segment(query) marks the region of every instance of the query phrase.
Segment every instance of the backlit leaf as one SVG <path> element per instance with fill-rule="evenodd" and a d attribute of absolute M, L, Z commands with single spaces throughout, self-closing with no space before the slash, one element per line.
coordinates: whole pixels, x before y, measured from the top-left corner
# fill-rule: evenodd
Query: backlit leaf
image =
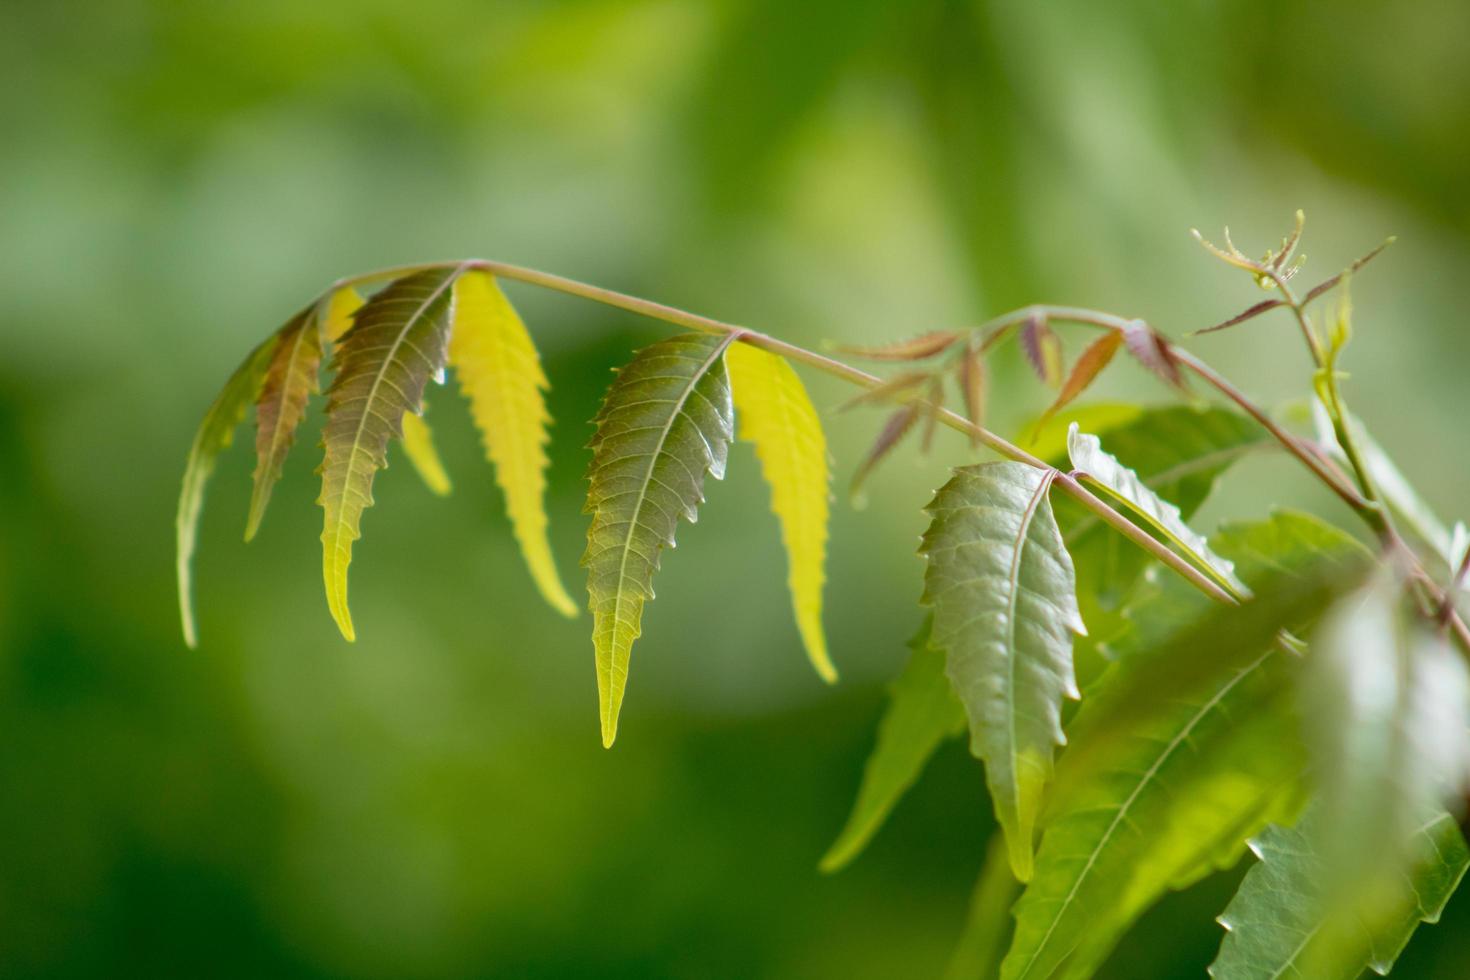
<path fill-rule="evenodd" d="M 836 872 L 855 858 L 879 829 L 900 798 L 914 783 L 941 742 L 964 731 L 966 716 L 945 675 L 945 655 L 930 644 L 932 620 L 930 616 L 910 643 L 911 654 L 905 669 L 890 687 L 888 703 L 877 730 L 877 743 L 867 761 L 856 802 L 844 828 L 819 864 L 823 872 Z"/>
<path fill-rule="evenodd" d="M 182 629 L 186 644 L 192 648 L 197 645 L 197 630 L 193 614 L 191 565 L 206 485 L 214 469 L 218 455 L 232 443 L 234 431 L 261 389 L 269 365 L 279 343 L 279 335 L 274 335 L 254 350 L 236 370 L 205 414 L 190 449 L 176 517 L 176 570 Z"/>
<path fill-rule="evenodd" d="M 849 495 L 855 506 L 861 506 L 863 501 L 862 487 L 875 468 L 908 434 L 922 415 L 922 405 L 916 401 L 895 410 L 885 422 L 868 453 L 855 471 L 849 490 Z"/>
<path fill-rule="evenodd" d="M 1334 890 L 1344 892 L 1396 878 L 1404 866 L 1411 831 L 1445 805 L 1459 806 L 1470 783 L 1470 683 L 1463 660 L 1446 639 L 1406 611 L 1402 583 L 1382 572 L 1362 588 L 1342 600 L 1321 625 L 1311 647 L 1303 699 L 1322 805 L 1331 814 L 1320 849 L 1333 870 Z"/>
<path fill-rule="evenodd" d="M 1383 883 L 1373 894 L 1358 894 L 1349 906 L 1350 915 L 1332 917 L 1322 888 L 1331 875 L 1327 860 L 1318 848 L 1331 811 L 1314 805 L 1295 827 L 1270 826 L 1250 843 L 1259 862 L 1249 871 L 1219 920 L 1227 931 L 1209 974 L 1217 980 L 1254 980 L 1261 977 L 1301 976 L 1321 980 L 1355 980 L 1367 968 L 1386 976 L 1420 922 L 1436 923 L 1470 864 L 1470 851 L 1455 820 L 1447 813 L 1434 814 L 1414 830 L 1416 858 L 1404 877 Z"/>
<path fill-rule="evenodd" d="M 1206 500 L 1222 474 L 1241 459 L 1276 446 L 1268 432 L 1247 417 L 1224 409 L 1175 406 L 1137 410 L 1115 420 L 1090 408 L 1081 417 L 1083 428 L 1100 434 L 1117 460 L 1135 473 L 1144 486 L 1160 498 L 1177 504 L 1181 520 L 1188 520 Z M 1082 598 L 1108 612 L 1116 608 L 1152 558 L 1070 497 L 1059 496 L 1054 502 L 1056 516 L 1078 572 Z M 1067 466 L 1064 447 L 1050 448 L 1052 452 L 1042 457 L 1059 467 Z M 1093 622 L 1090 605 L 1084 605 L 1084 617 Z"/>
<path fill-rule="evenodd" d="M 837 348 L 840 352 L 872 360 L 893 361 L 910 361 L 926 359 L 943 352 L 961 338 L 962 334 L 956 331 L 933 331 L 922 335 L 878 346 L 855 346 L 841 345 Z"/>
<path fill-rule="evenodd" d="M 402 444 L 407 457 L 430 491 L 438 496 L 446 496 L 452 491 L 452 485 L 434 444 L 431 430 L 420 413 L 406 412 L 402 419 Z"/>
<path fill-rule="evenodd" d="M 828 531 L 830 474 L 825 436 L 817 413 L 798 375 L 784 359 L 747 344 L 736 343 L 725 353 L 741 439 L 753 444 L 771 493 L 771 507 L 780 523 L 788 561 L 788 581 L 797 626 L 812 665 L 824 680 L 835 681 L 837 675 L 829 656 L 822 624 L 822 599 Z"/>
<path fill-rule="evenodd" d="M 318 502 L 324 509 L 324 577 L 329 607 L 345 639 L 356 639 L 347 602 L 348 569 L 352 556 L 352 543 L 360 537 L 360 515 L 373 501 L 371 489 L 375 471 L 387 465 L 386 450 L 389 439 L 402 436 L 402 418 L 421 404 L 428 379 L 442 372 L 445 363 L 452 306 L 452 286 L 458 268 L 436 268 L 408 275 L 390 284 L 355 312 L 353 326 L 340 338 L 335 355 L 336 376 L 328 392 L 327 420 L 323 438 L 325 457 L 320 471 L 324 482 Z"/>
<path fill-rule="evenodd" d="M 547 431 L 551 421 L 542 393 L 549 385 L 527 329 L 491 275 L 470 269 L 455 283 L 455 313 L 448 360 L 454 368 L 502 490 L 514 533 L 533 580 L 546 601 L 565 616 L 576 616 L 577 607 L 561 583 L 547 537 L 548 521 L 544 505 Z"/>
<path fill-rule="evenodd" d="M 1020 341 L 1028 362 L 1042 382 L 1055 388 L 1061 384 L 1064 372 L 1063 354 L 1060 340 L 1043 317 L 1035 316 L 1028 319 L 1021 329 Z"/>
<path fill-rule="evenodd" d="M 314 303 L 290 320 L 281 330 L 257 402 L 257 463 L 245 537 L 248 542 L 255 536 L 275 483 L 279 480 L 285 459 L 295 440 L 296 431 L 304 415 L 309 396 L 319 392 L 318 378 L 323 351 L 318 304 Z"/>
<path fill-rule="evenodd" d="M 1125 324 L 1122 331 L 1125 346 L 1139 364 L 1170 386 L 1182 392 L 1186 387 L 1178 363 L 1167 343 L 1143 320 L 1132 320 Z"/>
<path fill-rule="evenodd" d="M 1047 499 L 1053 472 L 1014 462 L 999 462 L 959 468 L 926 508 L 932 519 L 919 550 L 928 558 L 922 602 L 934 608 L 933 645 L 946 652 L 948 676 L 969 718 L 972 752 L 985 761 L 992 801 L 1009 845 L 1013 871 L 1022 882 L 1031 877 L 1033 838 L 1043 790 L 1051 775 L 1055 747 L 1065 742 L 1060 721 L 1061 699 L 1077 697 L 1072 661 L 1072 635 L 1085 633 L 1076 600 L 1074 571 Z"/>
<path fill-rule="evenodd" d="M 664 546 L 672 547 L 679 517 L 694 522 L 702 500 L 705 472 L 722 479 L 733 428 L 731 393 L 723 356 L 732 338 L 686 333 L 644 348 L 618 375 L 597 415 L 587 508 L 593 516 L 582 564 L 587 568 L 604 747 L 613 744 L 626 682 L 632 644 L 640 634 L 643 603 L 653 598 L 652 579 Z"/>
<path fill-rule="evenodd" d="M 1074 468 L 1125 505 L 1199 568 L 1232 594 L 1241 597 L 1249 596 L 1250 592 L 1235 574 L 1231 563 L 1211 550 L 1205 538 L 1191 530 L 1184 522 L 1178 507 L 1164 500 L 1144 483 L 1137 475 L 1104 450 L 1098 437 L 1084 434 L 1074 422 L 1069 431 L 1068 452 Z"/>
<path fill-rule="evenodd" d="M 1037 425 L 1038 430 L 1055 414 L 1085 391 L 1112 359 L 1122 342 L 1122 334 L 1117 331 L 1108 331 L 1082 352 L 1061 388 L 1057 398 L 1042 416 Z"/>
<path fill-rule="evenodd" d="M 1002 973 L 1005 980 L 1089 977 L 1131 923 L 1167 890 L 1184 887 L 1214 869 L 1237 861 L 1247 837 L 1270 819 L 1287 817 L 1296 809 L 1305 757 L 1290 691 L 1299 661 L 1274 647 L 1276 629 L 1295 623 L 1307 594 L 1325 605 L 1324 588 L 1362 549 L 1348 537 L 1309 517 L 1279 514 L 1264 523 L 1229 527 L 1219 535 L 1220 547 L 1233 555 L 1262 597 L 1235 610 L 1213 603 L 1173 576 L 1161 577 L 1157 588 L 1129 609 L 1130 618 L 1151 632 L 1132 638 L 1068 727 L 1069 746 L 1058 765 L 1056 792 L 1048 807 L 1034 877 L 1016 907 L 1017 932 Z M 1212 616 L 1224 611 L 1232 623 L 1256 617 L 1233 633 Z"/>

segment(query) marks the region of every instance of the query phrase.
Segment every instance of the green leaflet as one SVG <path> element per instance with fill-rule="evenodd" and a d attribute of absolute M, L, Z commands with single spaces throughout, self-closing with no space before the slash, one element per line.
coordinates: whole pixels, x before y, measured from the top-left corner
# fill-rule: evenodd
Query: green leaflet
<path fill-rule="evenodd" d="M 1246 838 L 1268 820 L 1292 813 L 1305 757 L 1289 690 L 1299 662 L 1274 648 L 1274 635 L 1327 603 L 1331 584 L 1364 553 L 1351 538 L 1308 516 L 1282 513 L 1264 522 L 1227 527 L 1217 538 L 1220 549 L 1233 557 L 1261 597 L 1232 610 L 1219 607 L 1173 576 L 1163 577 L 1127 611 L 1136 631 L 1117 645 L 1118 660 L 1084 703 L 1068 730 L 1070 745 L 1058 766 L 1057 790 L 1047 809 L 1033 880 L 1016 906 L 1017 930 L 1001 976 L 1006 979 L 1090 976 L 1133 921 L 1167 890 L 1188 885 L 1210 871 L 1237 861 Z"/>
<path fill-rule="evenodd" d="M 1302 976 L 1322 980 L 1355 980 L 1367 968 L 1386 976 L 1420 922 L 1435 923 L 1470 865 L 1470 851 L 1454 818 L 1442 811 L 1414 829 L 1417 857 L 1405 877 L 1386 882 L 1369 893 L 1359 893 L 1347 916 L 1330 916 L 1324 903 L 1323 882 L 1330 877 L 1328 862 L 1317 848 L 1330 814 L 1324 807 L 1312 806 L 1296 827 L 1268 826 L 1250 845 L 1259 862 L 1249 871 L 1219 921 L 1227 931 L 1209 973 L 1218 980 L 1255 980 L 1262 977 Z"/>
<path fill-rule="evenodd" d="M 1352 892 L 1385 879 L 1396 879 L 1411 856 L 1404 851 L 1425 815 L 1462 801 L 1470 779 L 1470 688 L 1463 660 L 1447 639 L 1406 614 L 1402 583 L 1382 572 L 1361 589 L 1341 600 L 1324 620 L 1312 644 L 1302 695 L 1322 807 L 1331 815 L 1318 846 L 1332 871 L 1334 892 Z"/>
<path fill-rule="evenodd" d="M 234 431 L 261 389 L 268 366 L 279 342 L 279 335 L 274 335 L 250 353 L 230 378 L 204 416 L 190 449 L 176 517 L 176 569 L 182 628 L 186 644 L 193 649 L 197 644 L 197 630 L 193 614 L 191 564 L 206 485 L 219 454 L 231 444 Z"/>
<path fill-rule="evenodd" d="M 933 620 L 930 616 L 910 642 L 911 655 L 903 671 L 890 688 L 888 704 L 877 731 L 877 743 L 866 764 L 858 796 L 846 825 L 821 861 L 820 870 L 830 873 L 841 869 L 857 856 L 877 831 L 898 801 L 917 779 L 934 751 L 944 740 L 963 731 L 966 721 L 964 710 L 954 694 L 944 671 L 945 655 L 929 644 Z"/>
<path fill-rule="evenodd" d="M 353 542 L 360 537 L 360 515 L 372 502 L 371 487 L 376 470 L 387 466 L 386 449 L 390 438 L 402 438 L 402 415 L 421 406 L 428 379 L 444 370 L 452 308 L 452 284 L 460 270 L 455 267 L 430 269 L 397 279 L 355 312 L 353 325 L 338 341 L 335 358 L 336 376 L 328 391 L 327 420 L 323 438 L 322 490 L 318 502 L 324 508 L 323 553 L 324 579 L 329 607 L 345 639 L 356 639 L 347 602 L 347 576 Z"/>
<path fill-rule="evenodd" d="M 733 436 L 733 405 L 723 355 L 733 336 L 687 334 L 669 338 L 640 351 L 618 375 L 596 418 L 586 511 L 593 515 L 582 563 L 587 569 L 600 706 L 603 745 L 609 747 L 614 742 L 633 641 L 640 635 L 643 603 L 654 596 L 651 584 L 663 547 L 673 545 L 679 517 L 695 522 L 706 473 L 723 478 L 729 442 Z"/>
<path fill-rule="evenodd" d="M 1128 507 L 1193 563 L 1232 594 L 1244 598 L 1250 592 L 1235 574 L 1231 563 L 1212 551 L 1204 537 L 1194 532 L 1185 524 L 1178 507 L 1163 500 L 1132 471 L 1103 449 L 1097 436 L 1083 434 L 1074 422 L 1068 434 L 1068 453 L 1074 468 Z"/>
<path fill-rule="evenodd" d="M 252 540 L 258 529 L 275 484 L 280 478 L 284 462 L 294 442 L 296 431 L 305 413 L 308 398 L 319 391 L 318 376 L 323 353 L 319 305 L 314 303 L 293 317 L 277 334 L 278 340 L 268 366 L 257 400 L 257 466 L 253 476 L 254 484 L 245 534 L 246 542 Z"/>
<path fill-rule="evenodd" d="M 919 551 L 928 558 L 922 602 L 934 608 L 933 644 L 947 653 L 947 673 L 970 721 L 972 752 L 985 761 L 988 784 L 997 816 L 1009 842 L 1012 869 L 1022 882 L 1031 877 L 1034 828 L 1045 785 L 1050 778 L 1055 747 L 1064 742 L 1060 719 L 1062 697 L 1078 697 L 1072 663 L 1072 633 L 1085 634 L 1075 595 L 1075 574 L 1047 499 L 1053 472 L 1010 461 L 959 468 L 926 508 L 932 519 Z"/>
<path fill-rule="evenodd" d="M 1149 409 L 1129 420 L 1099 430 L 1117 460 L 1135 473 L 1144 486 L 1160 498 L 1176 504 L 1181 520 L 1188 520 L 1207 498 L 1221 474 L 1243 457 L 1275 445 L 1268 433 L 1251 419 L 1224 409 L 1179 406 Z M 1054 502 L 1057 519 L 1083 584 L 1081 594 L 1110 612 L 1122 602 L 1139 573 L 1151 562 L 1150 556 L 1069 497 L 1059 496 Z M 1065 466 L 1060 450 L 1052 464 Z"/>

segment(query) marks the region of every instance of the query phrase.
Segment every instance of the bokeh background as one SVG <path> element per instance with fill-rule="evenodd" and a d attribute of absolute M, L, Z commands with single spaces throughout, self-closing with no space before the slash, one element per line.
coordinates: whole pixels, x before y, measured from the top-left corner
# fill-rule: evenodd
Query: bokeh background
<path fill-rule="evenodd" d="M 607 0 L 603 2 L 57 0 L 0 4 L 0 812 L 0 976 L 914 978 L 938 974 L 954 944 L 991 826 L 979 766 L 951 744 L 856 866 L 827 878 L 814 865 L 845 817 L 883 696 L 918 620 L 920 505 L 969 447 L 943 435 L 930 461 L 905 448 L 874 480 L 868 509 L 835 508 L 827 626 L 844 681 L 829 689 L 806 666 L 789 617 L 777 532 L 748 446 L 666 562 L 637 648 L 618 746 L 599 747 L 588 619 L 567 623 L 540 606 L 515 553 L 487 467 L 453 388 L 432 396 L 432 421 L 457 484 L 452 499 L 432 499 L 404 464 L 381 474 L 352 573 L 359 643 L 342 643 L 321 598 L 313 414 L 257 542 L 240 544 L 251 468 L 248 436 L 221 463 L 205 513 L 197 571 L 202 648 L 182 647 L 172 591 L 173 507 L 192 428 L 244 351 L 337 275 L 408 261 L 481 255 L 525 263 L 815 343 L 886 340 L 1047 299 L 1145 316 L 1177 337 L 1261 298 L 1186 237 L 1193 225 L 1263 251 L 1306 208 L 1308 278 L 1325 277 L 1392 232 L 1400 243 L 1358 280 L 1350 398 L 1443 514 L 1464 514 L 1470 291 L 1470 6 L 1459 0 L 1013 2 L 958 0 Z M 554 378 L 553 534 L 564 577 L 579 586 L 583 445 L 609 370 L 663 329 L 583 302 L 511 286 Z M 1107 967 L 1118 978 L 1202 976 L 1239 868 L 1167 900 L 1135 930 Z M 1267 318 L 1192 345 L 1268 402 L 1304 395 L 1309 367 L 1287 321 Z M 1202 522 L 1294 504 L 1341 516 L 1285 464 L 1264 460 L 1241 469 Z M 1470 976 L 1470 894 L 1402 960 L 1408 977 Z M 1010 352 L 999 363 L 994 417 L 1012 431 L 1047 400 Z M 840 482 L 848 478 L 880 417 L 827 413 Z M 1119 367 L 1102 393 L 1151 402 L 1171 397 L 1146 375 Z M 846 392 L 814 377 L 817 403 L 831 411 Z"/>

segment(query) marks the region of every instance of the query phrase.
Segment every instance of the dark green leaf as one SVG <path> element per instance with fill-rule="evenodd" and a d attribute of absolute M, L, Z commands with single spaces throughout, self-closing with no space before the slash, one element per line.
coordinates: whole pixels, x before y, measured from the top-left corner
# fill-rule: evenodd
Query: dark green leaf
<path fill-rule="evenodd" d="M 1007 835 L 1013 869 L 1020 880 L 1030 879 L 1035 824 L 1056 747 L 1064 742 L 1059 716 L 1063 697 L 1077 697 L 1072 661 L 1072 633 L 1086 633 L 1076 604 L 1074 571 L 1047 499 L 1053 472 L 1011 461 L 959 468 L 926 509 L 933 517 L 920 549 L 928 560 L 923 601 L 934 608 L 933 644 L 947 653 L 947 673 L 969 717 L 972 751 L 986 763 L 987 780 L 998 818 Z"/>

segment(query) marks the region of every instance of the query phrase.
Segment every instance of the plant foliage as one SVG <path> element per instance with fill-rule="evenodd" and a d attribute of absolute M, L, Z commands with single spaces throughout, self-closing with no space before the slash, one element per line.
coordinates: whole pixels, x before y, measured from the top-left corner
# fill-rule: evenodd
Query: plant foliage
<path fill-rule="evenodd" d="M 208 477 L 253 403 L 257 460 L 245 538 L 253 538 L 328 363 L 321 465 L 324 580 L 330 614 L 350 641 L 346 575 L 375 480 L 395 440 L 434 494 L 451 490 L 425 418 L 430 383 L 455 370 L 534 586 L 558 613 L 575 614 L 548 537 L 546 378 L 530 333 L 500 288 L 506 280 L 544 287 L 671 323 L 680 331 L 638 351 L 618 373 L 593 421 L 584 557 L 603 745 L 614 743 L 631 657 L 664 550 L 704 503 L 706 477 L 723 478 L 735 435 L 754 446 L 784 545 L 795 632 L 821 679 L 838 676 L 822 623 L 832 474 L 823 425 L 796 368 L 819 371 L 861 388 L 849 406 L 882 406 L 888 416 L 854 471 L 853 490 L 916 431 L 926 447 L 943 426 L 1001 458 L 959 464 L 925 509 L 923 622 L 889 697 L 852 811 L 820 867 L 835 872 L 860 854 L 942 743 L 968 730 L 1000 829 L 990 844 L 950 975 L 1032 980 L 1090 977 L 1144 912 L 1164 896 L 1253 854 L 1257 860 L 1219 920 L 1227 930 L 1211 972 L 1216 978 L 1353 977 L 1366 968 L 1386 974 L 1421 921 L 1435 921 L 1470 864 L 1459 822 L 1470 787 L 1470 634 L 1459 608 L 1470 573 L 1470 534 L 1441 522 L 1346 405 L 1342 367 L 1354 330 L 1346 283 L 1379 249 L 1299 296 L 1301 218 L 1263 259 L 1204 243 L 1213 255 L 1275 295 L 1209 329 L 1234 328 L 1275 309 L 1290 314 L 1313 361 L 1311 432 L 1254 403 L 1231 382 L 1144 320 L 1071 307 L 1030 306 L 980 324 L 842 352 L 882 365 L 886 377 L 754 331 L 529 269 L 483 260 L 426 264 L 341 280 L 247 355 L 206 413 L 188 456 L 177 518 L 179 600 L 186 642 L 197 643 L 189 576 Z M 1361 523 L 1362 540 L 1307 513 L 1277 512 L 1203 533 L 1191 523 L 1222 475 L 1267 448 L 1320 483 Z M 1051 394 L 1025 450 L 985 427 L 990 357 L 1012 341 Z M 1077 404 L 1112 364 L 1131 360 L 1147 384 L 1192 397 L 1191 405 Z M 1069 366 L 1064 335 L 1072 327 L 1095 331 Z M 1339 305 L 1319 326 L 1311 304 L 1336 289 Z"/>

